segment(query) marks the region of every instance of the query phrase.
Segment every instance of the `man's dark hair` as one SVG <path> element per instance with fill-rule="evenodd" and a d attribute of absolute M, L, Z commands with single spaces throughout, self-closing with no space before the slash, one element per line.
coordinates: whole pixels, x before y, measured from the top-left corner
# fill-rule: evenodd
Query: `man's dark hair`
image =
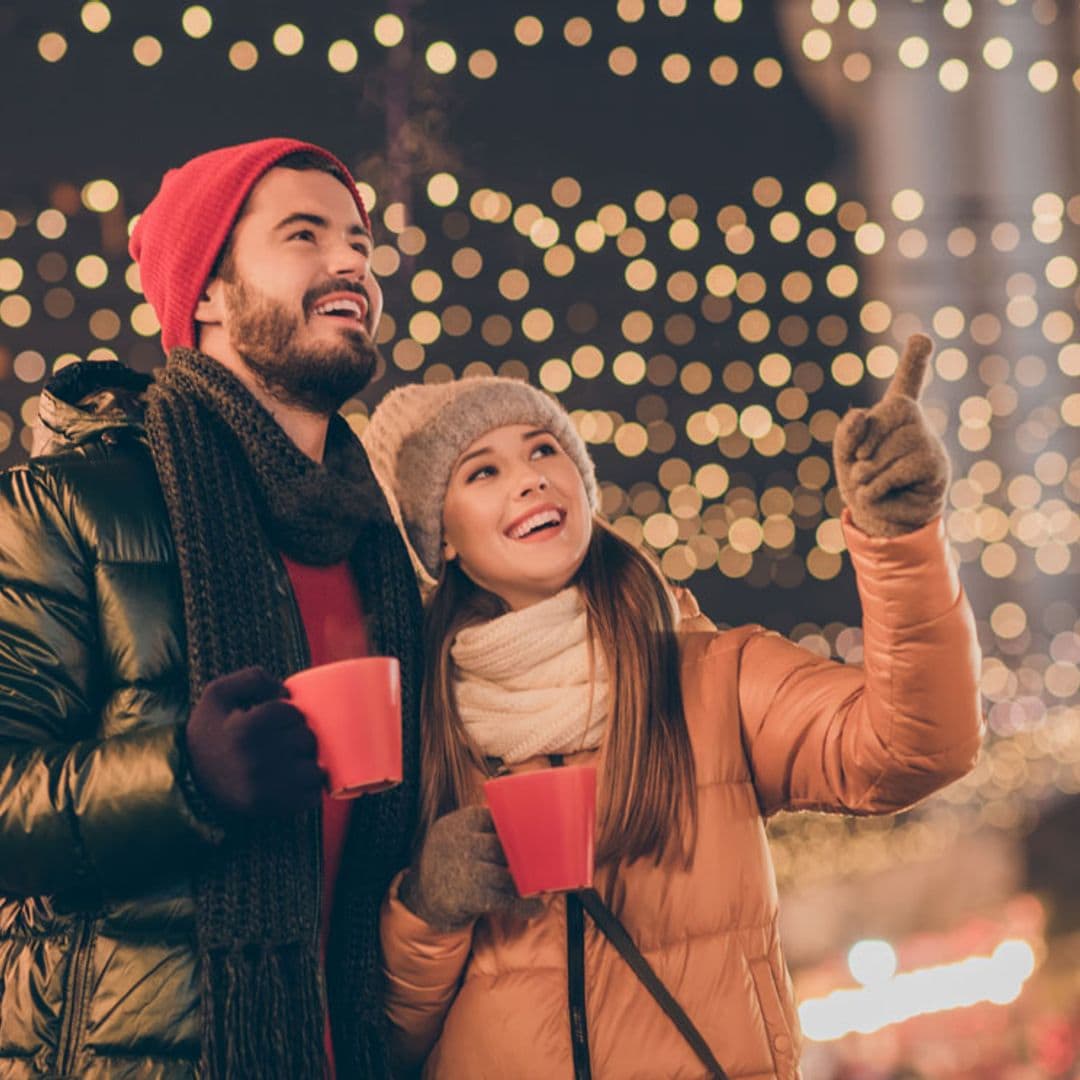
<path fill-rule="evenodd" d="M 290 153 L 276 162 L 271 168 L 286 168 L 298 171 L 320 171 L 329 174 L 347 186 L 351 180 L 338 165 L 320 154 L 309 150 L 301 150 Z M 212 280 L 218 276 L 231 283 L 234 279 L 235 269 L 232 258 L 232 238 L 236 223 L 242 219 L 247 210 L 248 200 L 244 201 L 229 236 L 216 259 L 207 280 Z"/>

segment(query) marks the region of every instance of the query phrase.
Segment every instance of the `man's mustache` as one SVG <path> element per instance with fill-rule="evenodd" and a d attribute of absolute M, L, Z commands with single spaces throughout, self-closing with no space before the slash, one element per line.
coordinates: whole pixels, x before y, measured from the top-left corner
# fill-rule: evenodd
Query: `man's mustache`
<path fill-rule="evenodd" d="M 371 298 L 365 287 L 358 282 L 341 280 L 341 281 L 330 280 L 322 284 L 314 287 L 305 293 L 303 299 L 303 308 L 306 315 L 310 315 L 311 310 L 326 296 L 336 293 L 351 292 L 363 296 L 365 300 L 365 323 L 370 315 L 372 308 Z"/>

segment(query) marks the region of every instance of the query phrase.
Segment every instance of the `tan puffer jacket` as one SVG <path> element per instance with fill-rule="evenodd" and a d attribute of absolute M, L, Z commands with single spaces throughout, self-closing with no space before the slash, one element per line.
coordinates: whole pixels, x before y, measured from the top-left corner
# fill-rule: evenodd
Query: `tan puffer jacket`
<path fill-rule="evenodd" d="M 979 658 L 972 616 L 949 558 L 940 519 L 901 539 L 874 539 L 844 523 L 864 613 L 864 667 L 827 662 L 756 625 L 718 633 L 695 609 L 682 623 L 682 688 L 696 762 L 700 826 L 694 864 L 690 872 L 674 872 L 639 863 L 620 871 L 613 906 L 640 949 L 697 1026 L 732 1080 L 797 1077 L 800 1039 L 792 992 L 778 936 L 776 888 L 763 819 L 778 810 L 824 810 L 876 815 L 906 808 L 971 769 L 980 750 L 981 726 L 977 687 Z M 404 1060 L 420 1061 L 426 1053 L 425 1077 L 549 1079 L 573 1076 L 567 1000 L 565 903 L 550 897 L 543 915 L 527 923 L 487 917 L 460 933 L 439 934 L 403 907 L 392 889 L 383 910 L 382 935 L 388 984 L 387 1006 Z M 586 919 L 587 1012 L 593 1076 L 598 1080 L 699 1078 L 706 1071 L 625 963 Z M 587 762 L 596 752 L 566 760 Z"/>

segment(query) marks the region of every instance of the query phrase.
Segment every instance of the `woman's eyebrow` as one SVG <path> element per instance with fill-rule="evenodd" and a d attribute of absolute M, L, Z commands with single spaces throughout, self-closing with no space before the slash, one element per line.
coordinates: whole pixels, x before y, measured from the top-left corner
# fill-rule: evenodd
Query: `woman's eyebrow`
<path fill-rule="evenodd" d="M 458 470 L 468 461 L 479 456 L 492 452 L 492 448 L 488 446 L 483 446 L 465 454 L 460 458 L 455 466 L 454 472 Z"/>

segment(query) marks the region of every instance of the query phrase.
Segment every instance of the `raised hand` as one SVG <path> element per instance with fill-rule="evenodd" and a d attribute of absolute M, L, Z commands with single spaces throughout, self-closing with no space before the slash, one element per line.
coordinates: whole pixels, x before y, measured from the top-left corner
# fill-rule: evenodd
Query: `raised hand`
<path fill-rule="evenodd" d="M 833 441 L 834 465 L 840 492 L 855 524 L 868 535 L 892 537 L 920 528 L 942 512 L 949 475 L 949 462 L 944 446 L 930 428 L 918 402 L 934 345 L 926 335 L 916 334 L 909 338 L 892 380 L 882 400 L 871 408 L 850 409 L 838 426 Z"/>
<path fill-rule="evenodd" d="M 469 807 L 446 814 L 435 822 L 423 843 L 417 862 L 406 874 L 399 889 L 399 897 L 406 907 L 437 930 L 446 931 L 462 928 L 482 914 L 502 912 L 526 919 L 540 913 L 543 906 L 539 898 L 523 899 L 518 896 L 488 809 L 484 807 Z"/>

